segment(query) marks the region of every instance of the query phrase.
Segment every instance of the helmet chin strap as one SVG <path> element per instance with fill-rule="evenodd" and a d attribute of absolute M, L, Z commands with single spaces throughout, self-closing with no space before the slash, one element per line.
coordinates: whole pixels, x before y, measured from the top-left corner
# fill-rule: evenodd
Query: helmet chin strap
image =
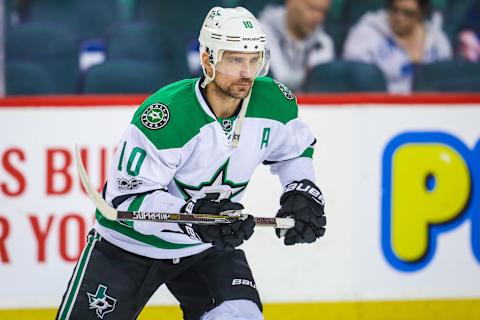
<path fill-rule="evenodd" d="M 212 71 L 212 75 L 211 77 L 209 76 L 205 66 L 204 66 L 202 62 L 202 67 L 204 75 L 204 79 L 202 83 L 201 82 L 201 86 L 204 90 L 208 84 L 214 80 L 216 73 L 216 71 L 214 66 L 213 64 L 211 69 Z"/>
<path fill-rule="evenodd" d="M 214 52 L 210 53 L 209 51 L 212 49 L 207 48 L 206 47 L 204 52 L 205 52 L 211 56 L 213 57 L 210 61 L 212 70 L 212 75 L 211 77 L 209 76 L 205 66 L 204 65 L 201 56 L 201 64 L 205 78 L 201 85 L 201 86 L 204 90 L 208 84 L 214 80 L 216 73 L 215 65 L 221 60 L 223 56 L 224 50 L 219 50 L 216 57 L 212 56 L 216 53 Z"/>
<path fill-rule="evenodd" d="M 209 77 L 207 73 L 208 72 L 204 72 L 205 76 L 205 78 L 201 84 L 201 86 L 204 90 L 208 84 L 214 80 L 215 76 L 215 70 L 216 69 L 212 68 L 213 73 L 212 77 Z"/>

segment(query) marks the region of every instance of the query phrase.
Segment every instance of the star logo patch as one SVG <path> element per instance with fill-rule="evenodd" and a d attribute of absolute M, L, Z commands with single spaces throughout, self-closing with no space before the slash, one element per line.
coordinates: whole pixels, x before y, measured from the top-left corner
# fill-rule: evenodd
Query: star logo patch
<path fill-rule="evenodd" d="M 155 130 L 159 129 L 165 126 L 168 122 L 170 118 L 169 108 L 165 105 L 160 103 L 156 103 L 149 106 L 143 113 L 141 117 L 141 121 L 144 126 L 150 129 Z"/>
<path fill-rule="evenodd" d="M 117 300 L 114 298 L 106 294 L 107 286 L 102 285 L 100 284 L 97 289 L 95 294 L 90 293 L 86 292 L 89 300 L 89 309 L 94 309 L 98 318 L 103 319 L 106 314 L 112 312 L 115 308 Z"/>
<path fill-rule="evenodd" d="M 192 198 L 200 198 L 204 197 L 208 193 L 220 193 L 220 198 L 232 198 L 244 191 L 249 181 L 238 183 L 232 181 L 227 179 L 227 171 L 229 163 L 228 159 L 214 174 L 212 178 L 207 182 L 203 182 L 196 186 L 192 186 L 184 183 L 175 178 L 173 178 L 178 188 L 184 197 L 186 201 L 190 200 Z"/>

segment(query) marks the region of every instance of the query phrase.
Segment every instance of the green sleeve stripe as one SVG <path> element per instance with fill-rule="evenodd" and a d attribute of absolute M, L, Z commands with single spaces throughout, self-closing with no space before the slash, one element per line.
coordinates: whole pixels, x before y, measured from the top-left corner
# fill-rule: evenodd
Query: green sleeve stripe
<path fill-rule="evenodd" d="M 122 221 L 122 223 L 117 221 L 113 221 L 106 219 L 97 209 L 96 214 L 96 218 L 99 223 L 103 226 L 118 232 L 124 235 L 136 240 L 158 248 L 165 249 L 181 249 L 197 245 L 199 244 L 180 244 L 169 242 L 152 235 L 145 235 L 134 230 L 133 227 L 133 221 Z M 138 210 L 146 195 L 146 194 L 140 196 L 135 198 L 128 207 L 128 211 L 134 211 Z"/>
<path fill-rule="evenodd" d="M 314 148 L 312 147 L 308 147 L 300 156 L 300 157 L 304 157 L 313 158 Z"/>
<path fill-rule="evenodd" d="M 140 207 L 146 195 L 147 194 L 144 194 L 138 197 L 135 197 L 133 201 L 131 203 L 128 208 L 128 211 L 135 211 L 139 210 Z"/>
<path fill-rule="evenodd" d="M 263 161 L 263 164 L 266 165 L 270 165 L 281 162 L 288 161 L 300 158 L 301 157 L 313 158 L 314 148 L 312 147 L 308 147 L 301 155 L 295 158 L 290 159 L 286 160 L 278 161 L 269 161 L 267 160 Z"/>
<path fill-rule="evenodd" d="M 131 203 L 128 208 L 128 211 L 135 211 L 139 210 L 140 207 L 146 195 L 147 194 L 143 194 L 143 195 L 136 197 L 135 197 Z M 122 222 L 132 228 L 134 224 L 132 220 L 127 220 Z"/>

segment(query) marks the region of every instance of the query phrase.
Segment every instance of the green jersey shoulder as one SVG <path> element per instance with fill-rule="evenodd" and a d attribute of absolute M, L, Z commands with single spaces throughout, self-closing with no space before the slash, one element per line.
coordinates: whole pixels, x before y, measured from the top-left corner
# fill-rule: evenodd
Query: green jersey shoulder
<path fill-rule="evenodd" d="M 197 135 L 203 126 L 214 121 L 208 114 L 204 112 L 196 97 L 195 90 L 195 84 L 198 79 L 188 79 L 173 83 L 162 88 L 147 98 L 137 110 L 134 115 L 131 123 L 137 127 L 155 146 L 158 149 L 180 148 L 196 135 Z"/>
<path fill-rule="evenodd" d="M 211 116 L 204 111 L 196 95 L 195 86 L 199 78 L 179 81 L 162 88 L 145 100 L 137 110 L 131 122 L 154 144 L 157 149 L 163 149 L 180 148 L 198 134 L 203 126 L 215 121 Z M 298 117 L 298 109 L 296 99 L 292 92 L 284 85 L 269 77 L 260 77 L 255 80 L 246 116 L 248 118 L 258 118 L 274 120 L 285 124 Z"/>
<path fill-rule="evenodd" d="M 246 117 L 257 118 L 261 118 L 275 120 L 285 124 L 298 117 L 298 108 L 296 98 L 295 96 L 287 87 L 276 80 L 269 77 L 260 77 L 255 80 L 251 97 L 247 112 Z"/>

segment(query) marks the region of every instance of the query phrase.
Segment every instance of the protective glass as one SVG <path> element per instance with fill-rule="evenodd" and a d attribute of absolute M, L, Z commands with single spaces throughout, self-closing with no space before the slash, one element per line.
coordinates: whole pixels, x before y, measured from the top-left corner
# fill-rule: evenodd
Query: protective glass
<path fill-rule="evenodd" d="M 270 65 L 270 49 L 266 48 L 264 53 L 264 57 L 262 66 L 257 76 L 261 76 L 259 77 L 265 76 L 268 74 Z"/>
<path fill-rule="evenodd" d="M 255 52 L 251 53 L 241 52 L 225 51 L 221 56 L 220 61 L 215 65 L 215 69 L 216 73 L 219 73 L 233 77 L 240 78 L 248 78 L 253 79 L 260 75 L 260 74 L 264 69 L 265 65 L 263 56 L 261 52 Z"/>

